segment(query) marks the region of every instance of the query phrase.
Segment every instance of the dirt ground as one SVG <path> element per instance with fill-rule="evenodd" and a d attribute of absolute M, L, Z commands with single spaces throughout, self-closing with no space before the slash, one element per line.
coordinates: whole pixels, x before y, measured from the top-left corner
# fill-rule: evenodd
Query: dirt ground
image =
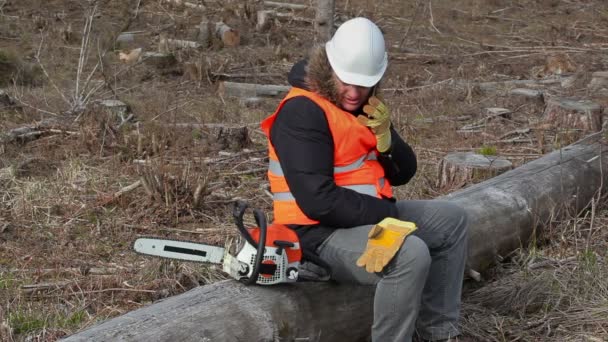
<path fill-rule="evenodd" d="M 312 1 L 290 1 L 310 7 L 302 10 L 279 9 L 285 15 L 263 30 L 256 30 L 256 11 L 270 7 L 262 1 L 184 1 L 204 9 L 164 0 L 0 0 L 0 169 L 0 341 L 53 341 L 106 319 L 225 277 L 219 271 L 205 266 L 149 259 L 132 253 L 131 242 L 142 234 L 219 243 L 236 234 L 230 215 L 232 201 L 238 198 L 269 212 L 271 207 L 265 171 L 266 145 L 258 123 L 273 111 L 281 97 L 262 97 L 251 101 L 225 95 L 220 86 L 222 81 L 284 85 L 291 64 L 306 56 L 314 42 Z M 467 151 L 502 156 L 518 166 L 572 142 L 589 132 L 549 122 L 542 116 L 549 98 L 587 99 L 601 106 L 608 104 L 607 83 L 590 86 L 598 72 L 608 71 L 608 3 L 602 0 L 526 0 L 380 1 L 340 0 L 335 2 L 337 23 L 359 15 L 375 20 L 385 33 L 390 62 L 382 93 L 392 112 L 394 125 L 413 147 L 419 158 L 419 172 L 408 185 L 395 189 L 397 198 L 435 198 L 467 184 L 438 185 L 438 163 L 448 152 Z M 536 240 L 543 243 L 522 248 L 464 293 L 463 332 L 480 341 L 608 341 L 607 210 L 602 198 L 583 216 L 559 218 Z M 195 48 L 166 47 L 174 59 L 158 63 L 135 58 L 127 63 L 119 57 L 141 47 L 143 53 L 163 50 L 167 38 L 200 42 Z M 241 34 L 239 46 L 229 46 L 214 35 L 201 43 L 200 22 L 225 23 Z M 102 100 L 121 100 L 127 107 L 122 113 L 103 107 Z M 516 95 L 513 87 L 543 91 L 543 97 Z M 508 108 L 509 115 L 490 116 L 486 108 Z"/>

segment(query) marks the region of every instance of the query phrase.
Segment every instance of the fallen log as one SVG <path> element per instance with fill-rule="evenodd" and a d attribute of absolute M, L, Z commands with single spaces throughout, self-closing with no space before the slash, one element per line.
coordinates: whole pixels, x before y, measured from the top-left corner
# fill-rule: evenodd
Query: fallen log
<path fill-rule="evenodd" d="M 468 265 L 475 270 L 485 270 L 520 247 L 525 247 L 537 229 L 542 227 L 552 219 L 556 219 L 565 214 L 575 215 L 587 207 L 599 192 L 604 193 L 608 179 L 608 173 L 604 172 L 608 164 L 608 158 L 602 154 L 608 148 L 603 131 L 588 136 L 581 140 L 491 179 L 448 195 L 442 198 L 460 205 L 467 210 L 470 220 L 469 247 Z"/>
<path fill-rule="evenodd" d="M 368 287 L 339 285 L 332 283 L 301 283 L 294 285 L 263 287 L 258 286 L 246 287 L 234 281 L 224 281 L 194 289 L 107 321 L 67 338 L 65 341 L 88 341 L 92 340 L 117 341 L 307 341 L 363 341 L 368 338 L 372 316 L 373 289 Z M 481 272 L 519 247 L 525 247 L 537 228 L 561 213 L 578 213 L 587 206 L 608 182 L 608 159 L 602 155 L 607 146 L 601 132 L 496 177 L 441 198 L 460 205 L 468 211 L 470 222 L 470 244 L 468 266 Z"/>
<path fill-rule="evenodd" d="M 256 97 L 260 96 L 271 97 L 276 97 L 281 96 L 288 92 L 290 88 L 289 86 L 281 85 L 264 84 L 242 83 L 225 81 L 221 81 L 218 87 L 218 93 L 222 96 L 245 97 Z"/>

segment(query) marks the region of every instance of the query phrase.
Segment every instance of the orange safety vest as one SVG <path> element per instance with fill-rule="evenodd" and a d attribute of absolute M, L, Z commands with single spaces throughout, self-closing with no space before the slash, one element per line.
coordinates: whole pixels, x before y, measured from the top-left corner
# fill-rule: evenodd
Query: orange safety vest
<path fill-rule="evenodd" d="M 329 125 L 334 144 L 334 178 L 336 185 L 379 198 L 384 197 L 392 198 L 392 189 L 388 181 L 384 177 L 384 170 L 377 160 L 376 139 L 374 135 L 368 128 L 357 121 L 355 116 L 339 108 L 326 99 L 312 92 L 300 88 L 292 87 L 275 112 L 261 123 L 261 127 L 268 140 L 269 160 L 268 176 L 273 197 L 274 223 L 307 225 L 320 223 L 305 215 L 297 204 L 295 199 L 290 190 L 283 173 L 277 154 L 270 140 L 270 131 L 278 113 L 286 102 L 293 97 L 304 96 L 310 99 L 323 109 Z"/>

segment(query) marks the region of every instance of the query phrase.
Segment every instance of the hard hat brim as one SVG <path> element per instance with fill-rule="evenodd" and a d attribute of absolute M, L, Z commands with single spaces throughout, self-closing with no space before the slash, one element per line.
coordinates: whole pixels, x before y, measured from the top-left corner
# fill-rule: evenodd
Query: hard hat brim
<path fill-rule="evenodd" d="M 333 70 L 337 76 L 343 83 L 365 87 L 371 87 L 375 85 L 380 81 L 384 74 L 387 68 L 388 62 L 387 54 L 385 52 L 382 64 L 380 69 L 377 74 L 371 75 L 367 75 L 356 73 L 346 71 L 340 68 L 338 61 L 334 60 L 335 53 L 332 52 L 333 47 L 330 41 L 325 44 L 326 53 L 330 64 Z"/>

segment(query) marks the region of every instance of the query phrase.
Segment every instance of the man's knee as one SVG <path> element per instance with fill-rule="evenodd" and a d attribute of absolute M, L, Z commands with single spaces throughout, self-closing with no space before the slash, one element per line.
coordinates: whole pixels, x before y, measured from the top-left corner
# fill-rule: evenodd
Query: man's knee
<path fill-rule="evenodd" d="M 407 237 L 394 260 L 394 265 L 391 266 L 399 271 L 405 271 L 408 273 L 412 273 L 416 275 L 426 276 L 430 267 L 431 262 L 431 258 L 428 247 L 424 241 L 418 237 L 413 235 Z"/>
<path fill-rule="evenodd" d="M 458 230 L 466 231 L 468 222 L 468 215 L 466 211 L 462 207 L 451 202 L 442 202 L 442 208 L 441 210 L 443 215 L 448 218 L 448 221 L 453 223 L 455 229 L 460 229 Z"/>

